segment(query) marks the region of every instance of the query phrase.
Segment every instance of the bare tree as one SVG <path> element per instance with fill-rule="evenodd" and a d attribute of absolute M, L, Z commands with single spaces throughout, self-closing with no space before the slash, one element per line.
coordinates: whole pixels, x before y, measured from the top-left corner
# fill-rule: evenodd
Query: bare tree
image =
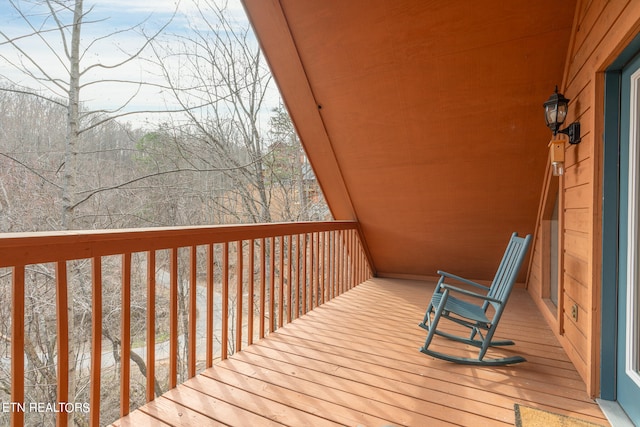
<path fill-rule="evenodd" d="M 270 190 L 272 205 L 278 209 L 277 217 L 292 221 L 326 220 L 330 218 L 330 214 L 310 164 L 303 150 L 299 139 L 288 113 L 282 104 L 273 109 L 269 122 L 269 149 L 265 161 L 265 179 Z"/>
<path fill-rule="evenodd" d="M 82 178 L 93 173 L 85 168 L 87 161 L 81 163 L 80 156 L 91 157 L 91 151 L 82 146 L 86 141 L 83 137 L 101 127 L 115 123 L 115 119 L 132 114 L 127 108 L 143 82 L 104 78 L 101 72 L 108 71 L 112 73 L 139 59 L 148 45 L 168 24 L 163 25 L 148 38 L 140 38 L 141 44 L 130 52 L 120 50 L 121 58 L 109 63 L 96 60 L 90 62 L 92 47 L 120 32 L 141 30 L 141 24 L 94 38 L 83 45 L 81 35 L 86 26 L 99 22 L 91 19 L 92 7 L 85 11 L 83 0 L 38 0 L 21 2 L 9 0 L 10 4 L 21 18 L 27 29 L 27 33 L 15 35 L 0 29 L 0 45 L 13 53 L 0 53 L 0 59 L 11 65 L 30 82 L 26 85 L 12 80 L 7 76 L 0 76 L 11 83 L 0 87 L 1 91 L 30 96 L 65 111 L 64 155 L 55 172 L 62 174 L 61 184 L 37 172 L 37 168 L 7 154 L 2 157 L 20 165 L 22 171 L 27 171 L 58 189 L 60 196 L 60 214 L 57 219 L 51 218 L 51 226 L 64 229 L 85 227 L 92 222 L 79 221 L 77 207 L 91 198 L 81 194 L 88 191 L 93 195 L 91 188 L 80 188 L 79 184 L 93 182 Z M 52 401 L 51 387 L 55 388 L 55 348 L 47 337 L 55 336 L 55 312 L 39 306 L 50 300 L 54 282 L 50 273 L 48 278 L 31 280 L 37 285 L 30 296 L 32 310 L 25 336 L 25 348 L 27 360 L 33 369 L 28 371 L 34 384 L 47 384 L 42 394 L 33 397 L 33 401 Z M 86 334 L 77 332 L 84 330 L 92 319 L 85 300 L 91 293 L 71 291 L 76 298 L 69 307 L 69 316 L 74 324 L 74 339 L 69 348 L 69 393 L 73 401 L 82 390 L 78 369 L 82 348 L 88 343 Z M 89 109 L 82 106 L 81 91 L 115 82 L 133 87 L 131 97 L 115 107 L 107 109 Z M 83 278 L 87 273 L 86 263 L 75 261 L 69 270 L 71 283 L 87 283 Z M 11 204 L 7 202 L 2 209 L 10 212 Z M 71 413 L 70 423 L 79 422 Z M 41 56 L 42 51 L 46 52 L 49 61 Z M 44 50 L 32 49 L 34 43 Z"/>
<path fill-rule="evenodd" d="M 107 71 L 114 75 L 118 70 L 139 59 L 150 43 L 166 28 L 170 20 L 146 38 L 141 38 L 141 44 L 128 53 L 120 49 L 121 57 L 110 63 L 97 60 L 90 62 L 91 54 L 98 43 L 123 32 L 143 31 L 141 23 L 132 27 L 99 36 L 82 45 L 81 34 L 85 27 L 100 21 L 91 19 L 92 6 L 85 11 L 83 0 L 37 0 L 20 2 L 9 0 L 11 5 L 23 20 L 29 30 L 26 34 L 11 35 L 0 29 L 0 46 L 7 45 L 15 55 L 0 54 L 1 58 L 30 80 L 29 86 L 15 81 L 8 76 L 0 76 L 13 84 L 4 86 L 0 90 L 23 93 L 45 100 L 66 110 L 66 133 L 64 159 L 59 168 L 62 173 L 60 228 L 77 228 L 81 224 L 75 224 L 75 209 L 88 198 L 81 197 L 78 185 L 81 172 L 79 158 L 83 154 L 80 147 L 82 135 L 115 119 L 145 111 L 130 111 L 128 107 L 142 86 L 151 83 L 114 78 L 106 78 L 100 73 Z M 120 104 L 108 109 L 91 109 L 83 108 L 81 93 L 90 88 L 96 90 L 99 86 L 116 83 L 132 86 L 131 96 Z M 30 50 L 29 43 L 36 42 L 53 59 L 53 63 L 44 60 L 39 53 Z M 34 6 L 28 9 L 24 4 Z"/>
<path fill-rule="evenodd" d="M 194 153 L 202 164 L 209 168 L 222 171 L 228 185 L 223 206 L 234 200 L 240 201 L 245 215 L 237 219 L 241 222 L 271 222 L 270 200 L 264 177 L 266 147 L 261 122 L 269 111 L 266 104 L 269 91 L 273 90 L 271 74 L 248 24 L 233 19 L 226 6 L 210 0 L 194 2 L 196 14 L 191 20 L 193 24 L 190 33 L 173 35 L 181 43 L 161 44 L 158 39 L 153 43 L 157 66 L 161 71 L 173 95 L 185 114 L 175 118 L 171 126 L 179 132 L 177 136 L 183 140 L 197 141 L 202 149 Z M 180 63 L 179 73 L 166 64 Z"/>

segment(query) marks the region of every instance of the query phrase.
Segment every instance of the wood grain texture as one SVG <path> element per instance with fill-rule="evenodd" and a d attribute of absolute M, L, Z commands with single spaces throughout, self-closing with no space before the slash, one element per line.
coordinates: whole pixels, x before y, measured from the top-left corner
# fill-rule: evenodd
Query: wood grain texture
<path fill-rule="evenodd" d="M 565 70 L 566 79 L 561 91 L 571 99 L 568 122 L 579 120 L 581 124 L 582 141 L 578 146 L 566 147 L 566 173 L 561 182 L 562 202 L 562 275 L 560 312 L 564 314 L 555 319 L 547 317 L 548 321 L 564 334 L 559 339 L 586 383 L 590 394 L 594 396 L 599 393 L 600 316 L 601 256 L 602 234 L 601 213 L 602 183 L 603 122 L 604 86 L 600 75 L 636 34 L 640 25 L 640 3 L 627 0 L 596 0 L 578 2 L 575 25 L 572 31 L 573 44 L 571 45 Z M 534 294 L 548 286 L 544 272 L 540 275 L 533 272 L 529 276 L 529 287 Z M 578 307 L 578 320 L 571 318 L 571 308 L 575 303 Z M 543 309 L 545 303 L 538 300 L 538 306 Z M 541 251 L 536 245 L 533 251 Z"/>
<path fill-rule="evenodd" d="M 606 420 L 597 405 L 589 398 L 582 380 L 553 334 L 546 326 L 526 290 L 515 289 L 497 332 L 500 337 L 514 339 L 516 346 L 494 352 L 523 354 L 529 361 L 518 365 L 496 368 L 483 368 L 458 365 L 431 358 L 418 351 L 427 333 L 417 326 L 424 313 L 425 305 L 433 290 L 434 283 L 393 279 L 371 279 L 311 311 L 169 392 L 132 413 L 129 417 L 156 417 L 171 425 L 288 425 L 292 426 L 351 425 L 508 426 L 514 423 L 513 403 L 547 410 L 606 425 Z M 437 336 L 433 345 L 441 351 L 455 351 L 455 345 Z M 462 353 L 475 354 L 475 350 L 462 349 Z M 128 417 L 115 424 L 128 425 Z"/>
<path fill-rule="evenodd" d="M 549 131 L 543 124 L 541 102 L 560 84 L 576 1 L 505 2 L 441 2 L 408 0 L 342 1 L 336 0 L 320 2 L 243 0 L 248 13 L 330 207 L 337 219 L 358 218 L 374 268 L 381 277 L 429 277 L 439 268 L 461 268 L 460 274 L 477 279 L 490 279 L 510 233 L 528 234 L 534 231 L 537 205 L 545 169 Z"/>

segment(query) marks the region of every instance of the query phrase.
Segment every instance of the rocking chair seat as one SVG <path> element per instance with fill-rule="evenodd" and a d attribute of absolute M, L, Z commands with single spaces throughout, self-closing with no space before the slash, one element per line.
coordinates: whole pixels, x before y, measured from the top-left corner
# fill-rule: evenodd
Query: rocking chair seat
<path fill-rule="evenodd" d="M 452 312 L 457 314 L 462 317 L 482 323 L 490 323 L 490 321 L 487 317 L 485 312 L 482 307 L 457 298 L 452 296 L 449 296 L 444 307 L 444 312 Z M 434 307 L 438 307 L 442 298 L 443 293 L 435 293 L 432 298 L 431 303 Z"/>

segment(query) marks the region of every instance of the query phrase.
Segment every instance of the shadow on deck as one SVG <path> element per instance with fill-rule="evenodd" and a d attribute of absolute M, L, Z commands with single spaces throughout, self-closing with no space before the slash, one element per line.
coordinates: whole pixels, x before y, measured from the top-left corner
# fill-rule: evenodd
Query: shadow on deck
<path fill-rule="evenodd" d="M 418 327 L 435 283 L 389 279 L 371 279 L 287 325 L 251 346 L 164 394 L 114 424 L 123 426 L 162 425 L 202 426 L 223 425 L 264 425 L 317 426 L 330 425 L 375 426 L 400 425 L 423 426 L 496 426 L 514 424 L 514 404 L 544 409 L 604 425 L 608 424 L 597 404 L 587 396 L 584 384 L 525 290 L 515 289 L 497 332 L 497 336 L 516 340 L 516 345 L 500 352 L 523 355 L 528 361 L 518 365 L 503 367 L 473 367 L 454 364 L 431 358 L 418 351 L 427 333 Z M 436 337 L 432 348 L 447 352 L 448 340 Z"/>

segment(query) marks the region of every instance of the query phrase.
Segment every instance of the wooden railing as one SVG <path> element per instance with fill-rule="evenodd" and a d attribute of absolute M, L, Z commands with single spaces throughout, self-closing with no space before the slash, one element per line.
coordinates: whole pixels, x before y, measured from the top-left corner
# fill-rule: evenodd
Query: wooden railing
<path fill-rule="evenodd" d="M 90 425 L 99 425 L 101 420 L 101 383 L 105 370 L 119 370 L 120 417 L 126 415 L 133 405 L 130 398 L 131 367 L 138 365 L 146 378 L 145 400 L 149 401 L 162 392 L 248 345 L 314 308 L 369 278 L 372 274 L 354 222 L 299 223 L 106 231 L 6 234 L 0 238 L 0 274 L 11 288 L 11 315 L 9 332 L 11 371 L 10 406 L 6 406 L 12 425 L 23 425 L 33 405 L 25 396 L 25 374 L 33 369 L 28 357 L 44 359 L 30 341 L 29 319 L 25 320 L 25 307 L 31 297 L 28 277 L 35 266 L 46 266 L 55 292 L 55 364 L 56 400 L 54 410 L 58 425 L 66 425 L 68 418 L 82 412 Z M 71 346 L 74 324 L 80 310 L 73 302 L 84 296 L 90 309 L 90 359 L 88 363 Z M 88 402 L 75 402 L 80 386 L 72 375 L 88 376 Z M 106 342 L 105 337 L 116 311 L 119 311 L 120 337 Z M 132 308 L 144 311 L 141 346 L 139 327 L 132 337 Z M 119 302 L 107 309 L 105 298 L 110 298 L 119 292 Z M 114 342 L 108 361 L 103 348 L 105 343 Z M 165 387 L 158 386 L 160 370 L 166 373 Z M 168 354 L 160 356 L 160 344 L 168 341 Z M 81 295 L 83 279 L 92 295 Z M 82 275 L 79 263 L 86 265 L 86 274 Z M 71 397 L 70 388 L 77 390 Z"/>

